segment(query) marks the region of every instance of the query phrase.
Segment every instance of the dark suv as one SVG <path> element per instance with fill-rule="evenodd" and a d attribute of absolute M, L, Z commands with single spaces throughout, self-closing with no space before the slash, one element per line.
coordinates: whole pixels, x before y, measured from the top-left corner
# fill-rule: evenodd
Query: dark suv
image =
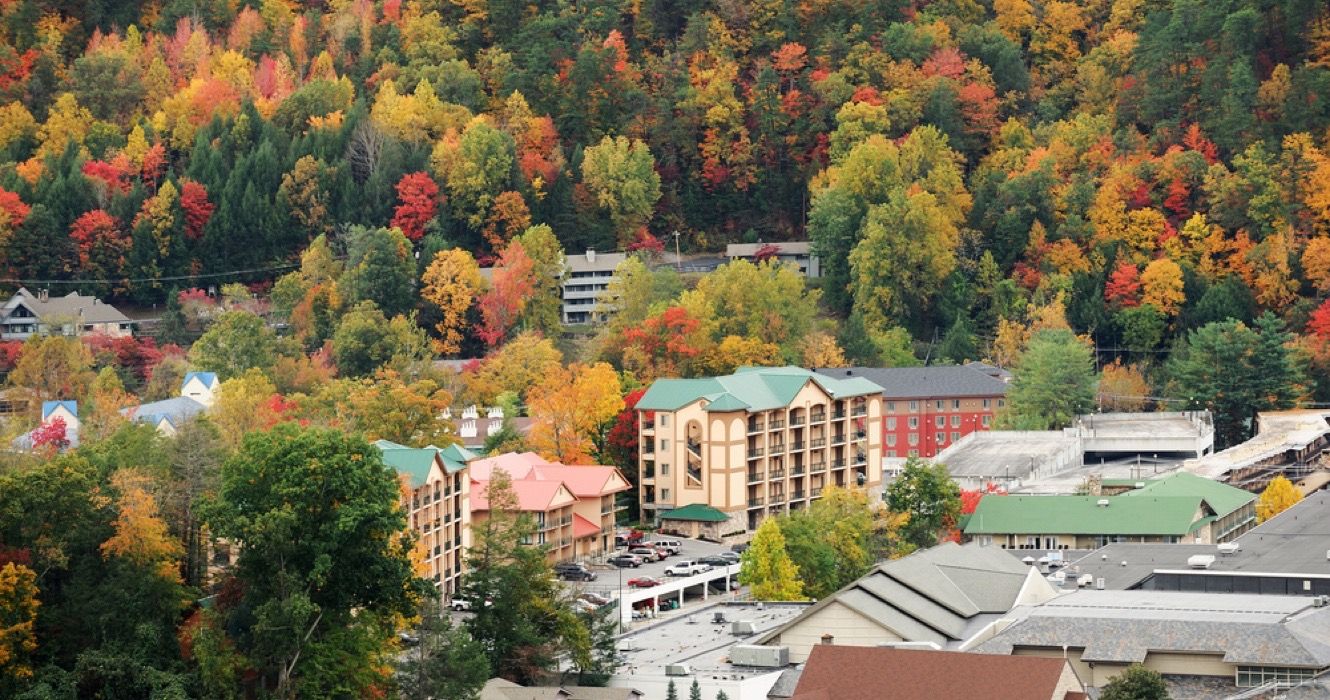
<path fill-rule="evenodd" d="M 569 581 L 593 581 L 597 578 L 596 574 L 588 569 L 585 565 L 578 563 L 570 563 L 566 564 L 559 564 L 554 567 L 555 574 L 562 579 Z"/>

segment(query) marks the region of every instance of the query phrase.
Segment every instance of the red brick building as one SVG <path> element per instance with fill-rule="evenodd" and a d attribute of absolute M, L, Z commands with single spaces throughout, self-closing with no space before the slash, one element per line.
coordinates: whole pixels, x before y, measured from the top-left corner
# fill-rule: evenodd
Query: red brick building
<path fill-rule="evenodd" d="M 991 429 L 996 413 L 1005 407 L 1008 372 L 980 363 L 973 363 L 962 366 L 940 366 L 905 368 L 822 368 L 814 371 L 834 378 L 863 377 L 883 387 L 883 457 L 890 458 L 916 456 L 930 458 L 971 432 Z"/>

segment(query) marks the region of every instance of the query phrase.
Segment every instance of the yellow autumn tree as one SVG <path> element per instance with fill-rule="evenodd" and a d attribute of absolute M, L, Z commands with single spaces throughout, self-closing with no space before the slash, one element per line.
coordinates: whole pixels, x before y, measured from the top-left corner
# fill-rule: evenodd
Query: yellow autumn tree
<path fill-rule="evenodd" d="M 1143 290 L 1142 303 L 1154 306 L 1170 317 L 1178 313 L 1185 299 L 1182 269 L 1174 262 L 1167 258 L 1157 258 L 1147 265 L 1140 278 Z"/>
<path fill-rule="evenodd" d="M 830 368 L 847 366 L 847 362 L 842 349 L 837 342 L 835 338 L 826 332 L 816 331 L 806 336 L 800 344 L 800 351 L 803 365 L 807 367 L 825 367 Z"/>
<path fill-rule="evenodd" d="M 440 354 L 450 355 L 459 352 L 463 329 L 466 323 L 466 311 L 470 308 L 482 286 L 478 265 L 470 253 L 461 249 L 451 249 L 438 252 L 422 276 L 422 297 L 440 310 L 441 319 L 434 325 L 440 336 L 434 342 L 435 348 Z"/>
<path fill-rule="evenodd" d="M 1119 358 L 1112 364 L 1104 366 L 1099 381 L 1098 404 L 1105 409 L 1113 411 L 1140 411 L 1144 406 L 1150 389 L 1142 371 L 1137 365 L 1124 365 Z"/>
<path fill-rule="evenodd" d="M 270 427 L 276 422 L 277 417 L 271 407 L 271 399 L 277 393 L 275 385 L 258 368 L 251 368 L 242 375 L 222 382 L 216 392 L 215 402 L 207 417 L 217 425 L 224 441 L 233 448 L 238 447 L 247 433 Z"/>
<path fill-rule="evenodd" d="M 526 398 L 530 390 L 561 365 L 563 356 L 550 340 L 537 333 L 525 332 L 515 337 L 486 359 L 479 369 L 465 374 L 463 379 L 469 401 L 492 406 L 501 394 L 509 391 L 521 398 Z"/>
<path fill-rule="evenodd" d="M 29 656 L 37 649 L 35 622 L 40 604 L 35 572 L 26 566 L 10 562 L 0 569 L 0 678 L 21 681 L 31 678 L 33 674 Z M 0 687 L 4 687 L 8 684 L 0 679 Z"/>
<path fill-rule="evenodd" d="M 739 578 L 742 584 L 749 585 L 752 597 L 760 601 L 796 601 L 804 599 L 803 584 L 799 577 L 799 569 L 787 552 L 785 538 L 775 518 L 771 517 L 764 520 L 755 532 L 750 547 L 743 553 Z"/>
<path fill-rule="evenodd" d="M 1304 276 L 1320 294 L 1330 293 L 1330 236 L 1322 236 L 1313 239 L 1306 244 L 1301 256 L 1301 262 Z"/>
<path fill-rule="evenodd" d="M 1266 521 L 1291 507 L 1303 499 L 1303 494 L 1283 475 L 1274 477 L 1261 493 L 1257 501 L 1256 510 L 1258 523 Z"/>
<path fill-rule="evenodd" d="M 701 363 L 704 372 L 715 375 L 723 375 L 732 373 L 740 367 L 753 366 L 775 366 L 783 364 L 783 360 L 780 347 L 774 343 L 764 342 L 758 338 L 733 335 L 728 335 L 719 343 L 709 348 L 704 354 Z"/>
<path fill-rule="evenodd" d="M 181 542 L 170 534 L 167 524 L 160 516 L 156 500 L 148 489 L 152 481 L 146 474 L 132 469 L 120 469 L 111 476 L 111 485 L 119 495 L 117 503 L 118 514 L 113 524 L 115 533 L 101 545 L 101 552 L 105 558 L 120 557 L 141 568 L 152 571 L 155 575 L 167 581 L 180 582 L 178 562 L 184 552 Z"/>
<path fill-rule="evenodd" d="M 548 372 L 543 381 L 533 388 L 528 395 L 528 410 L 533 422 L 529 442 L 534 449 L 546 458 L 569 464 L 589 464 L 594 462 L 591 454 L 606 423 L 615 417 L 624 407 L 619 378 L 611 366 L 603 362 L 588 366 L 575 363 L 566 368 L 558 367 Z"/>
<path fill-rule="evenodd" d="M 104 367 L 99 372 L 91 387 L 91 397 L 92 411 L 82 422 L 82 429 L 85 434 L 95 439 L 109 436 L 127 421 L 127 417 L 121 414 L 121 410 L 137 403 L 134 396 L 125 391 L 122 380 L 112 367 Z"/>

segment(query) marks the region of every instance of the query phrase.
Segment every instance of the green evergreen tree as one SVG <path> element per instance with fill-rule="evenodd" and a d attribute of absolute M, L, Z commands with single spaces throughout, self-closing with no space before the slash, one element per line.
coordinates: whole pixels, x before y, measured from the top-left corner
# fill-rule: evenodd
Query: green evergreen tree
<path fill-rule="evenodd" d="M 1101 700 L 1170 700 L 1170 695 L 1166 684 L 1160 673 L 1138 664 L 1129 667 L 1106 684 L 1100 694 Z"/>
<path fill-rule="evenodd" d="M 1097 380 L 1090 349 L 1086 344 L 1067 329 L 1049 329 L 1036 332 L 1018 361 L 1013 381 L 1007 397 L 1007 412 L 999 418 L 1005 424 L 1021 430 L 1047 430 L 1065 428 L 1076 416 L 1089 412 L 1093 407 Z"/>
<path fill-rule="evenodd" d="M 975 336 L 966 317 L 958 316 L 943 338 L 937 349 L 937 353 L 939 357 L 957 364 L 961 364 L 978 358 L 979 354 Z"/>
<path fill-rule="evenodd" d="M 186 318 L 180 304 L 177 290 L 173 289 L 168 292 L 164 308 L 158 322 L 154 336 L 159 344 L 174 344 L 182 346 L 188 346 L 190 342 L 190 335 Z"/>
<path fill-rule="evenodd" d="M 702 700 L 702 692 L 698 681 L 694 679 L 690 687 L 689 696 L 689 700 Z"/>
<path fill-rule="evenodd" d="M 666 700 L 678 700 L 678 696 L 676 687 L 675 683 L 672 678 L 667 685 L 667 691 Z"/>

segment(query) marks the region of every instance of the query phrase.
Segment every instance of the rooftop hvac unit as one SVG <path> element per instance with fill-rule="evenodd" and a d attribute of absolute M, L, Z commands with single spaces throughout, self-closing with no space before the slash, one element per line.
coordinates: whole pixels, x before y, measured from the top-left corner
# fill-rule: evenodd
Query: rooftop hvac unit
<path fill-rule="evenodd" d="M 1096 579 L 1095 584 L 1096 590 L 1104 590 L 1106 586 L 1106 582 L 1105 578 L 1101 577 Z"/>
<path fill-rule="evenodd" d="M 1220 554 L 1227 555 L 1235 554 L 1242 548 L 1239 542 L 1227 542 L 1218 544 L 1217 548 Z"/>
<path fill-rule="evenodd" d="M 1311 601 L 1313 607 L 1326 607 L 1329 602 L 1330 604 L 1330 596 L 1314 596 Z"/>
<path fill-rule="evenodd" d="M 1210 569 L 1215 560 L 1215 556 L 1211 555 L 1194 555 L 1188 558 L 1188 564 L 1190 568 L 1197 569 Z"/>
<path fill-rule="evenodd" d="M 736 620 L 731 623 L 731 634 L 735 636 L 746 636 L 755 634 L 755 630 L 754 623 L 750 621 Z"/>
<path fill-rule="evenodd" d="M 735 645 L 729 652 L 730 662 L 734 665 L 767 668 L 781 668 L 789 665 L 789 648 L 785 646 Z"/>
<path fill-rule="evenodd" d="M 665 666 L 666 676 L 687 676 L 693 674 L 690 665 L 686 664 L 670 664 Z"/>
<path fill-rule="evenodd" d="M 1097 506 L 1102 507 L 1108 507 L 1110 504 L 1110 500 L 1106 498 L 1102 498 L 1097 501 Z"/>
<path fill-rule="evenodd" d="M 1092 586 L 1095 580 L 1094 576 L 1091 574 L 1083 574 L 1077 580 L 1078 587 L 1085 587 Z"/>

